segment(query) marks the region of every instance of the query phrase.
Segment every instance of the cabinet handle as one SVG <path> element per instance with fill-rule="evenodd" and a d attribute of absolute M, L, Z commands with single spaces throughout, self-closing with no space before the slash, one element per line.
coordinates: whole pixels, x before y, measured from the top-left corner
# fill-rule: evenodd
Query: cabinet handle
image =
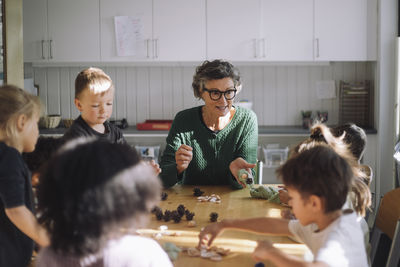
<path fill-rule="evenodd" d="M 155 48 L 155 58 L 158 58 L 158 38 L 154 40 Z"/>
<path fill-rule="evenodd" d="M 146 43 L 147 53 L 147 58 L 151 57 L 149 55 L 149 49 L 150 39 L 146 39 Z"/>
<path fill-rule="evenodd" d="M 319 50 L 319 38 L 316 38 L 316 57 L 319 58 L 320 57 Z"/>
<path fill-rule="evenodd" d="M 52 45 L 53 41 L 51 39 L 49 42 L 49 47 L 50 57 L 48 58 L 53 59 Z"/>
<path fill-rule="evenodd" d="M 45 59 L 44 52 L 44 46 L 45 40 L 42 40 L 41 43 L 41 54 L 42 54 L 41 58 L 44 59 Z"/>
<path fill-rule="evenodd" d="M 265 58 L 266 56 L 265 49 L 266 51 L 265 44 L 266 46 L 265 38 L 263 38 L 262 41 L 262 50 L 263 52 L 262 57 Z"/>
<path fill-rule="evenodd" d="M 257 39 L 253 39 L 253 46 L 254 54 L 254 58 L 257 58 Z"/>

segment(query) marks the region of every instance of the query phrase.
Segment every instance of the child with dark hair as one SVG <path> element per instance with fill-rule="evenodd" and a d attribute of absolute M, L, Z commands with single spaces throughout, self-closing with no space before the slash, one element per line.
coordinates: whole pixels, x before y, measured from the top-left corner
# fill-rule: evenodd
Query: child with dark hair
<path fill-rule="evenodd" d="M 226 229 L 235 229 L 262 233 L 295 236 L 307 245 L 314 255 L 313 263 L 308 263 L 301 259 L 287 255 L 275 247 L 268 241 L 258 241 L 258 245 L 253 252 L 253 257 L 256 261 L 263 260 L 271 261 L 275 266 L 301 266 L 305 265 L 332 266 L 368 266 L 367 258 L 363 240 L 363 235 L 358 223 L 356 214 L 350 210 L 341 211 L 346 200 L 353 178 L 353 171 L 347 160 L 341 157 L 327 145 L 319 145 L 303 152 L 291 158 L 277 170 L 277 174 L 282 180 L 288 190 L 290 199 L 289 203 L 292 207 L 297 220 L 290 220 L 263 217 L 259 218 L 224 220 L 218 223 L 209 225 L 202 230 L 199 236 L 199 245 L 210 245 L 217 236 Z"/>
<path fill-rule="evenodd" d="M 100 140 L 77 139 L 66 144 L 49 162 L 42 175 L 38 190 L 39 209 L 41 213 L 39 220 L 49 231 L 51 242 L 49 247 L 41 250 L 37 259 L 37 267 L 50 266 L 160 266 L 172 266 L 168 256 L 155 240 L 128 233 L 134 233 L 136 228 L 144 226 L 151 209 L 159 201 L 161 190 L 161 184 L 152 167 L 141 161 L 136 151 L 126 144 L 113 144 L 107 141 Z"/>
<path fill-rule="evenodd" d="M 44 137 L 42 136 L 38 138 L 35 148 L 33 152 L 23 153 L 22 155 L 24 160 L 32 174 L 32 186 L 37 186 L 39 182 L 39 173 L 42 167 L 62 145 L 64 142 L 62 138 L 50 137 Z"/>
<path fill-rule="evenodd" d="M 343 135 L 343 139 L 344 143 L 348 144 L 350 150 L 357 160 L 360 162 L 361 159 L 364 153 L 367 141 L 367 137 L 365 132 L 363 129 L 352 123 L 347 123 L 330 129 L 332 133 L 335 137 L 342 137 Z"/>

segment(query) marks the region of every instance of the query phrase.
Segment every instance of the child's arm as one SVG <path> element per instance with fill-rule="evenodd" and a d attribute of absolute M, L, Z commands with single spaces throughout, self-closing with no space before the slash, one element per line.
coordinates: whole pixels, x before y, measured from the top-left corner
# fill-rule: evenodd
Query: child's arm
<path fill-rule="evenodd" d="M 49 245 L 49 239 L 46 230 L 39 224 L 34 216 L 31 211 L 24 206 L 19 206 L 17 207 L 5 209 L 5 213 L 14 225 L 38 244 L 43 247 Z"/>
<path fill-rule="evenodd" d="M 268 260 L 272 262 L 276 266 L 283 266 L 288 267 L 292 266 L 301 267 L 325 267 L 329 266 L 322 262 L 307 262 L 300 258 L 290 255 L 289 255 L 274 247 L 271 242 L 267 241 L 258 241 L 258 245 L 255 249 L 252 256 L 257 261 L 264 260 Z"/>
<path fill-rule="evenodd" d="M 259 217 L 261 218 L 240 219 L 224 220 L 219 223 L 212 224 L 207 226 L 200 232 L 199 237 L 199 246 L 203 244 L 208 240 L 207 244 L 209 247 L 217 235 L 222 232 L 226 229 L 236 229 L 238 230 L 255 232 L 267 234 L 284 235 L 291 235 L 288 226 L 288 220 L 273 218 Z"/>

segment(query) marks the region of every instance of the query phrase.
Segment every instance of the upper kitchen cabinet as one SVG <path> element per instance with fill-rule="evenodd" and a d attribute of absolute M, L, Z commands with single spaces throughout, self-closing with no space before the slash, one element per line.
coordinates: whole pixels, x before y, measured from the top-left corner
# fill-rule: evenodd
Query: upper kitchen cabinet
<path fill-rule="evenodd" d="M 257 61 L 262 53 L 259 48 L 260 34 L 260 0 L 233 1 L 229 0 L 213 0 L 207 2 L 207 56 L 210 60 L 219 58 L 237 61 Z"/>
<path fill-rule="evenodd" d="M 262 5 L 261 28 L 261 36 L 258 41 L 259 49 L 259 58 L 268 61 L 313 61 L 313 0 L 261 0 Z"/>
<path fill-rule="evenodd" d="M 101 0 L 100 5 L 101 29 L 101 61 L 193 61 L 204 60 L 206 56 L 205 17 L 205 1 L 193 0 Z M 117 16 L 125 17 L 125 25 L 119 25 L 119 35 L 117 43 L 115 18 Z M 117 53 L 117 44 L 122 48 L 126 48 L 130 52 L 126 53 Z M 122 27 L 132 27 L 124 32 Z M 122 38 L 131 38 L 125 42 Z"/>
<path fill-rule="evenodd" d="M 156 60 L 167 61 L 203 61 L 206 57 L 206 21 L 205 0 L 153 0 L 153 20 L 154 30 L 153 35 L 155 50 L 153 56 Z"/>
<path fill-rule="evenodd" d="M 376 38 L 370 38 L 374 33 L 370 31 L 367 16 L 371 1 L 363 0 L 314 0 L 315 27 L 314 54 L 315 61 L 361 61 L 374 59 L 373 51 L 368 51 L 369 42 L 376 42 Z M 371 10 L 372 13 L 377 12 L 376 7 Z"/>
<path fill-rule="evenodd" d="M 152 30 L 153 26 L 152 17 L 152 1 L 140 0 L 100 0 L 101 40 L 101 61 L 124 61 L 145 60 L 153 58 L 153 45 Z M 119 46 L 124 46 L 129 52 L 123 52 L 122 56 L 118 56 L 117 50 L 115 18 L 120 16 L 127 18 L 125 25 L 121 24 L 120 27 L 128 27 L 126 30 L 125 37 L 132 37 L 125 42 L 124 44 L 122 39 Z M 131 31 L 134 26 L 135 36 L 128 36 Z M 124 38 L 124 32 L 120 31 L 121 38 Z"/>
<path fill-rule="evenodd" d="M 24 47 L 24 60 L 27 62 L 79 62 L 100 61 L 99 28 L 99 0 L 26 0 L 23 3 Z"/>

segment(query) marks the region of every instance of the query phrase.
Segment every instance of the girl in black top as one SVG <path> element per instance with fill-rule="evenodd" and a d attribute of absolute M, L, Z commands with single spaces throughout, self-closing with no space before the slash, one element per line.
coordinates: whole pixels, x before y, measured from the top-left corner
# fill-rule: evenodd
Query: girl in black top
<path fill-rule="evenodd" d="M 0 205 L 0 266 L 27 266 L 30 261 L 33 249 L 33 240 L 42 246 L 47 246 L 49 242 L 46 231 L 38 223 L 33 213 L 32 191 L 30 174 L 23 160 L 21 153 L 33 151 L 39 134 L 38 129 L 38 123 L 40 111 L 40 103 L 38 98 L 27 93 L 21 89 L 14 86 L 6 85 L 0 88 Z"/>

